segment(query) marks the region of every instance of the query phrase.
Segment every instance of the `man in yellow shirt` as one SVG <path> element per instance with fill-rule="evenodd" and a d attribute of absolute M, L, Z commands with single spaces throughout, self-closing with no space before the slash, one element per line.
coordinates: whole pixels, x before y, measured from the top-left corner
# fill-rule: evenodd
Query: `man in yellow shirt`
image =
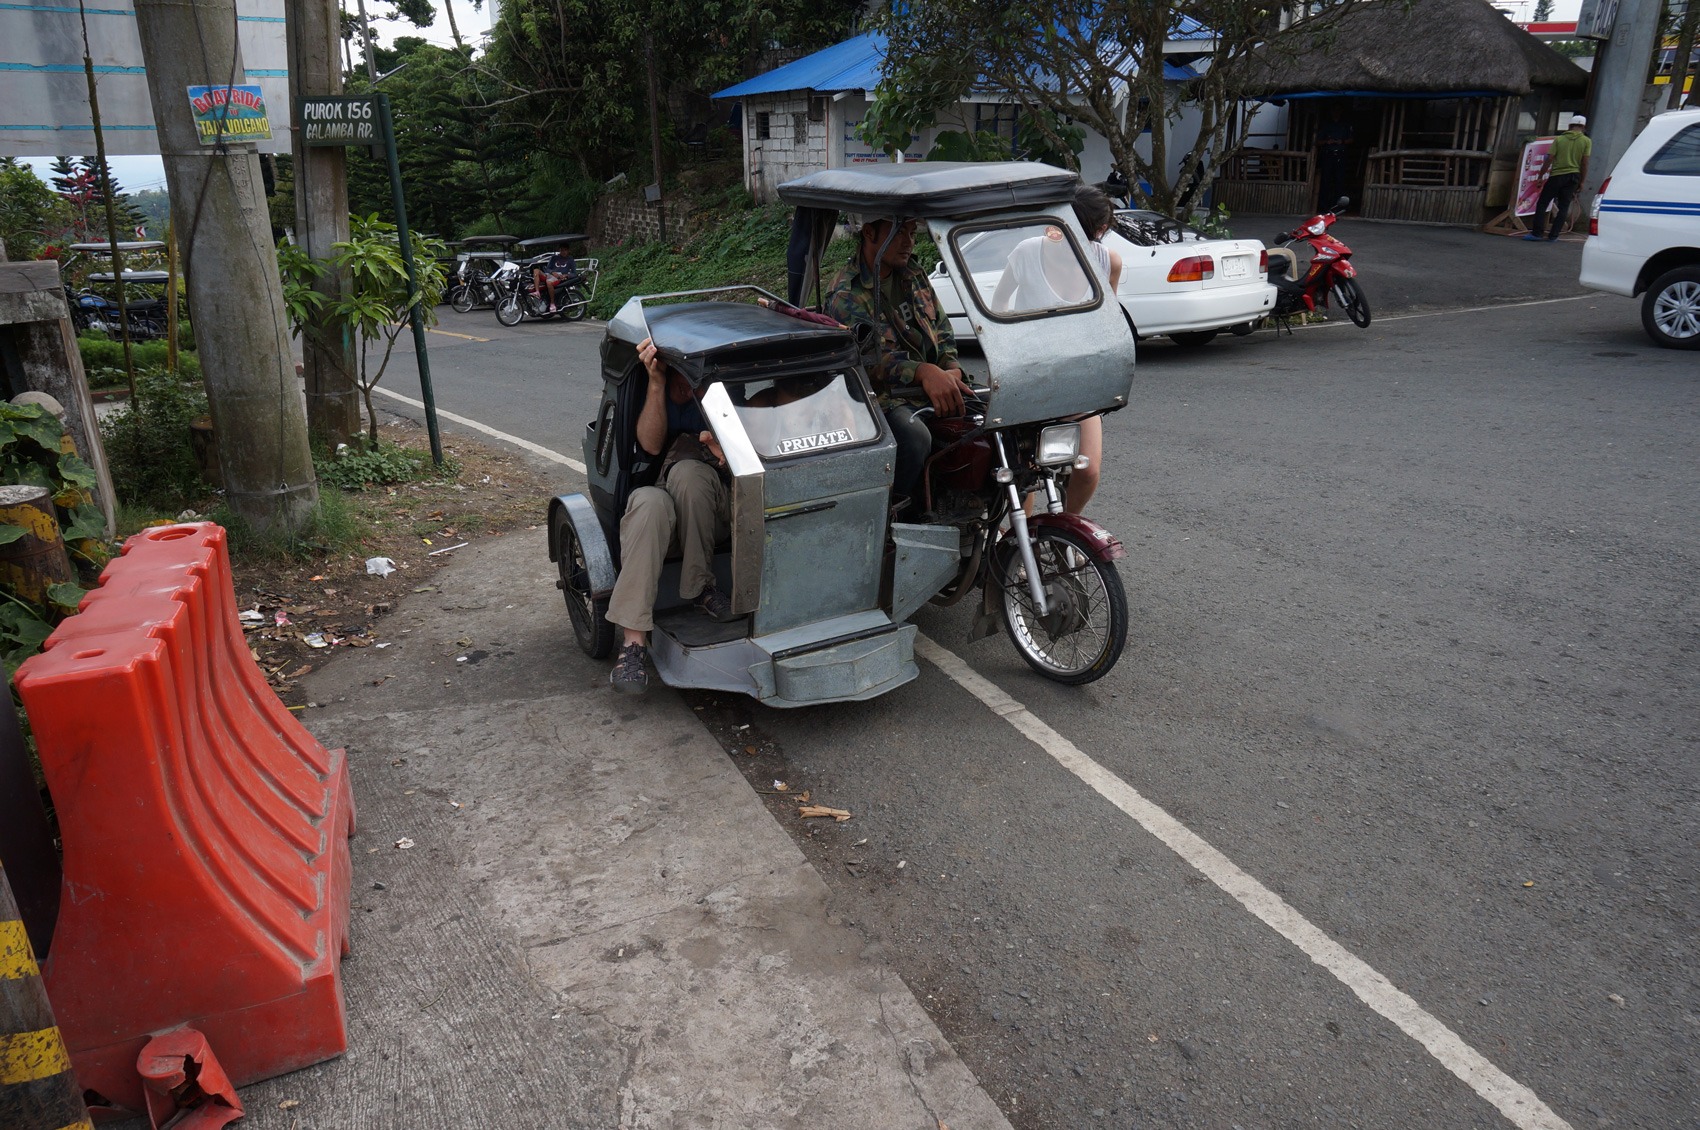
<path fill-rule="evenodd" d="M 1550 232 L 1545 238 L 1548 242 L 1556 241 L 1569 213 L 1572 202 L 1585 179 L 1592 147 L 1591 139 L 1585 133 L 1586 119 L 1578 114 L 1571 119 L 1568 130 L 1554 139 L 1551 147 L 1549 173 L 1542 190 L 1532 223 L 1532 231 L 1522 238 L 1532 241 L 1541 240 L 1549 204 L 1557 200 L 1557 213 L 1552 221 Z"/>

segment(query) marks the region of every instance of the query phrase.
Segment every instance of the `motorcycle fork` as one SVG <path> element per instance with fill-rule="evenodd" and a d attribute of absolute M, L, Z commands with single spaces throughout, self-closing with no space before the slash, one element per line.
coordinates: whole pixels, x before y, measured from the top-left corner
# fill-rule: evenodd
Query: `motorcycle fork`
<path fill-rule="evenodd" d="M 993 439 L 998 459 L 998 466 L 993 475 L 1006 490 L 1010 505 L 1011 526 L 1026 569 L 1028 587 L 1033 598 L 1036 615 L 1043 618 L 1049 611 L 1032 544 L 1023 503 L 1001 434 L 993 433 Z M 1047 491 L 1048 503 L 1055 488 L 1053 482 Z"/>

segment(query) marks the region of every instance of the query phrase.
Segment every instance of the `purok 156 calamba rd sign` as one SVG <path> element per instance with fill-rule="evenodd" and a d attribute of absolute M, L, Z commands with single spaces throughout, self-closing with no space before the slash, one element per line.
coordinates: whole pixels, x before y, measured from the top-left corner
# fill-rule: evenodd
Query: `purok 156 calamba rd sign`
<path fill-rule="evenodd" d="M 312 96 L 299 99 L 296 120 L 304 144 L 308 146 L 380 146 L 383 142 L 375 96 Z"/>

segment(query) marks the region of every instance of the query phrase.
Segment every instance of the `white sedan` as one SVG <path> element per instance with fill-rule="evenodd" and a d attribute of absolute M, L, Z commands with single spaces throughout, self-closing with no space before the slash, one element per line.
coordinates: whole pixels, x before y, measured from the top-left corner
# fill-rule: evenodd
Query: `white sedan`
<path fill-rule="evenodd" d="M 1267 253 L 1260 240 L 1211 239 L 1153 212 L 1126 210 L 1117 212 L 1117 225 L 1102 239 L 1105 246 L 1121 255 L 1122 267 L 1117 293 L 1140 338 L 1166 335 L 1185 347 L 1208 344 L 1223 328 L 1247 333 L 1274 305 L 1276 290 L 1267 280 Z M 958 340 L 974 340 L 975 334 L 962 297 L 942 261 L 929 276 Z M 988 295 L 998 283 L 1004 255 L 974 255 L 975 284 Z M 978 264 L 992 262 L 1000 265 L 981 271 Z"/>

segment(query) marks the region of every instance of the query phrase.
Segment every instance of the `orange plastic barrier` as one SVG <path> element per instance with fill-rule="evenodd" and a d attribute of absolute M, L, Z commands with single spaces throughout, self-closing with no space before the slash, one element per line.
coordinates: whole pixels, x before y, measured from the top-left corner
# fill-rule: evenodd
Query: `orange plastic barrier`
<path fill-rule="evenodd" d="M 145 1108 L 136 1059 L 151 1035 L 187 1025 L 204 1034 L 232 1082 L 239 1086 L 337 1056 L 347 1047 L 339 962 L 347 947 L 353 808 L 343 751 L 328 751 L 282 706 L 251 657 L 238 618 L 223 529 L 205 523 L 153 528 L 131 538 L 73 617 L 66 619 L 16 676 L 62 826 L 64 875 L 59 922 L 45 977 L 81 1085 L 132 1111 Z"/>

